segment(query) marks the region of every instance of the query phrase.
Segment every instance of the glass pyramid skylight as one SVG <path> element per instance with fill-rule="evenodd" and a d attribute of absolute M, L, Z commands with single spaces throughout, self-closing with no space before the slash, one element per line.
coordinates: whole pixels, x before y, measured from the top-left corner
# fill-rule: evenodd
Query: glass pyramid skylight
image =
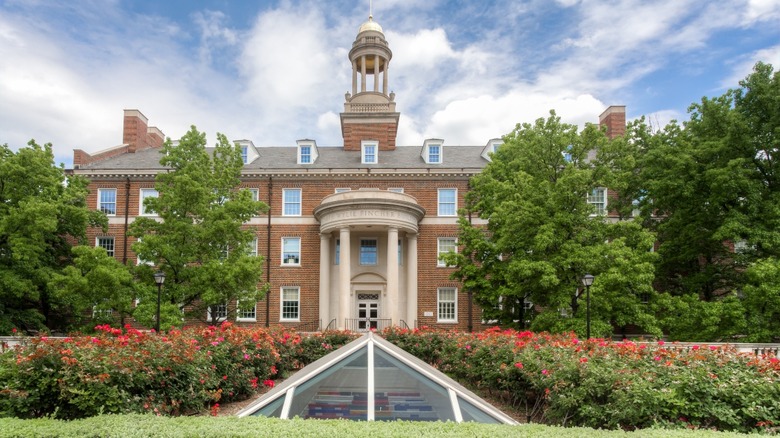
<path fill-rule="evenodd" d="M 447 376 L 373 333 L 369 333 L 312 363 L 238 413 L 239 417 L 254 415 L 283 418 L 342 419 L 370 421 L 443 421 L 517 424 L 516 422 Z"/>

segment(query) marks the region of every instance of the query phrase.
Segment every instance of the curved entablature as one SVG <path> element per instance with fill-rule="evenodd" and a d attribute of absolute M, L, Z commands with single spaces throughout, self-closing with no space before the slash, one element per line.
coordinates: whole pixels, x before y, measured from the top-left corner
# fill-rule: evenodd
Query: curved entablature
<path fill-rule="evenodd" d="M 407 194 L 376 190 L 360 190 L 333 194 L 326 197 L 314 211 L 314 216 L 320 223 L 320 233 L 327 233 L 347 227 L 378 226 L 393 227 L 406 232 L 417 233 L 419 223 L 425 215 L 425 209 L 419 206 L 415 198 Z"/>

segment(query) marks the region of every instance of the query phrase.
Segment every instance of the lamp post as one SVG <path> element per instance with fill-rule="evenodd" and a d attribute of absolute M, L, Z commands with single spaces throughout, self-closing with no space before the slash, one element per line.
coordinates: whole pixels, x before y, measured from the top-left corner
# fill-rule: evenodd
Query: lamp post
<path fill-rule="evenodd" d="M 161 297 L 161 289 L 163 284 L 165 280 L 165 274 L 163 271 L 159 271 L 154 274 L 154 279 L 158 289 L 157 298 L 156 316 L 155 327 L 156 333 L 160 333 L 160 319 Z"/>
<path fill-rule="evenodd" d="M 589 291 L 590 287 L 593 283 L 595 277 L 590 274 L 586 274 L 581 280 L 586 289 L 586 338 L 590 339 L 591 330 L 590 327 L 590 295 Z"/>

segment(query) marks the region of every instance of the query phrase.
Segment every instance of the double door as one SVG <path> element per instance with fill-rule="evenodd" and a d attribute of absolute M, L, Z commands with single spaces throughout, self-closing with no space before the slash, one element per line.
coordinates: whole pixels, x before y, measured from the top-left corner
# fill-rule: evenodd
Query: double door
<path fill-rule="evenodd" d="M 380 309 L 379 294 L 358 294 L 357 308 L 358 320 L 358 330 L 365 331 L 378 328 L 379 322 Z"/>

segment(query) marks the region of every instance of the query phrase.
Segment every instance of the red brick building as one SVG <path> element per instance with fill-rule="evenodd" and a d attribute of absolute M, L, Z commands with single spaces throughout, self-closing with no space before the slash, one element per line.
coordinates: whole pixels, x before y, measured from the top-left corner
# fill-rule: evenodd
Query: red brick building
<path fill-rule="evenodd" d="M 470 177 L 480 172 L 502 140 L 494 138 L 479 146 L 446 146 L 444 139 L 428 139 L 421 145 L 396 146 L 396 136 L 399 118 L 393 93 L 388 93 L 388 68 L 392 55 L 381 27 L 370 18 L 360 28 L 349 55 L 352 65 L 352 92 L 346 95 L 341 120 L 343 147 L 319 147 L 315 140 L 304 139 L 289 147 L 257 147 L 249 140 L 236 141 L 242 148 L 246 162 L 242 174 L 242 187 L 255 191 L 257 198 L 270 206 L 269 214 L 253 218 L 248 225 L 257 232 L 257 253 L 263 255 L 270 291 L 265 301 L 258 302 L 254 312 L 241 312 L 235 317 L 240 323 L 361 329 L 391 325 L 451 327 L 461 329 L 481 329 L 481 312 L 471 304 L 467 292 L 449 277 L 454 270 L 437 259 L 441 253 L 457 249 L 457 210 L 462 206 Z M 122 262 L 136 259 L 126 230 L 137 216 L 144 215 L 142 199 L 154 195 L 155 175 L 163 169 L 159 162 L 163 135 L 158 128 L 149 127 L 147 118 L 139 110 L 125 110 L 123 145 L 92 155 L 80 150 L 74 151 L 74 173 L 91 179 L 89 204 L 109 215 L 109 232 L 90 237 Z M 600 117 L 614 137 L 625 127 L 625 107 L 610 107 Z M 606 190 L 591 200 L 606 207 Z"/>

